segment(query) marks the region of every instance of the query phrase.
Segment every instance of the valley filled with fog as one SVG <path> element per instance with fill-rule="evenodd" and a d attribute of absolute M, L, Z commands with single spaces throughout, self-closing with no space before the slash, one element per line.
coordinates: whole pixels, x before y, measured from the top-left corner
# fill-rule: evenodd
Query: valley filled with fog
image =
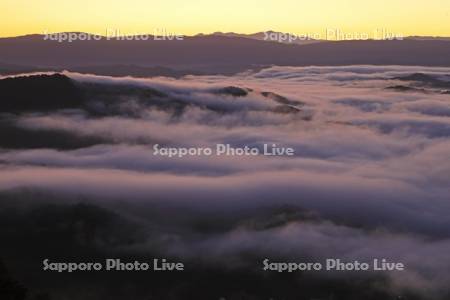
<path fill-rule="evenodd" d="M 99 295 L 113 299 L 132 294 L 139 298 L 162 295 L 168 285 L 173 289 L 172 299 L 183 299 L 184 293 L 212 299 L 269 296 L 274 299 L 293 299 L 293 291 L 302 290 L 306 299 L 335 296 L 347 299 L 393 299 L 399 295 L 408 299 L 445 299 L 449 297 L 450 261 L 450 68 L 439 67 L 363 66 L 299 67 L 276 66 L 229 76 L 215 75 L 142 78 L 100 76 L 68 72 L 26 74 L 0 77 L 0 199 L 0 237 L 4 242 L 0 254 L 24 285 L 61 295 L 62 291 L 71 291 L 74 299 L 98 299 Z M 55 275 L 41 272 L 41 262 L 44 258 L 81 260 L 94 257 L 165 257 L 184 262 L 188 273 L 169 276 L 114 274 L 54 278 L 60 288 L 48 286 L 48 279 Z M 337 258 L 347 261 L 369 261 L 380 258 L 403 263 L 407 268 L 400 272 L 329 272 L 281 274 L 261 271 L 264 258 L 274 261 L 306 262 Z M 293 156 L 253 156 L 200 155 L 173 157 L 153 155 L 154 144 L 164 147 L 214 147 L 218 144 L 263 149 L 265 144 L 294 148 Z M 105 291 L 100 287 L 127 280 L 127 290 Z M 160 285 L 145 291 L 135 287 L 149 277 Z M 96 282 L 86 291 L 76 290 L 76 282 Z M 206 277 L 210 279 L 208 288 L 199 285 Z M 240 285 L 239 277 L 245 279 L 245 287 Z"/>

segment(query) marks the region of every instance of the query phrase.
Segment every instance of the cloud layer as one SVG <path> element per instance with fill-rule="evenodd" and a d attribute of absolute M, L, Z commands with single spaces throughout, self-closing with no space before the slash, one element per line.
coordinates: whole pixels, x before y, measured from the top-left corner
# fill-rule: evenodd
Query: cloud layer
<path fill-rule="evenodd" d="M 66 73 L 87 96 L 86 105 L 70 109 L 3 114 L 2 119 L 9 129 L 33 134 L 52 141 L 20 147 L 3 144 L 0 154 L 0 191 L 5 194 L 32 191 L 48 193 L 66 204 L 81 199 L 113 210 L 128 218 L 141 220 L 145 233 L 142 239 L 130 245 L 121 245 L 118 249 L 139 252 L 157 244 L 161 252 L 190 261 L 240 269 L 254 267 L 245 254 L 282 260 L 319 260 L 335 256 L 344 260 L 369 260 L 380 257 L 403 262 L 407 267 L 406 272 L 382 274 L 388 279 L 387 287 L 396 293 L 406 290 L 437 299 L 448 296 L 450 235 L 450 99 L 441 85 L 449 80 L 450 68 L 352 66 L 348 67 L 275 67 L 233 76 L 190 76 L 179 79 L 157 78 L 150 79 L 116 78 Z M 170 158 L 153 155 L 152 145 L 157 144 L 173 147 L 214 147 L 218 143 L 262 148 L 265 143 L 294 148 L 295 157 L 232 157 L 222 156 Z M 440 87 L 434 82 L 401 79 L 419 73 L 438 79 Z M 421 90 L 390 89 L 400 85 Z"/>

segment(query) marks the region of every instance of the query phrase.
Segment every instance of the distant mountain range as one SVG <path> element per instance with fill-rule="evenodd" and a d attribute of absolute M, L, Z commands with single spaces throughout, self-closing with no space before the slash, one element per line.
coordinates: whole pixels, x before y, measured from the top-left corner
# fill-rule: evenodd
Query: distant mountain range
<path fill-rule="evenodd" d="M 304 45 L 316 43 L 321 42 L 325 42 L 328 40 L 320 39 L 316 39 L 309 37 L 305 34 L 304 36 L 274 31 L 270 30 L 270 31 L 251 33 L 253 34 L 243 34 L 231 32 L 215 32 L 209 35 L 232 37 L 239 37 L 253 39 L 262 41 L 277 42 L 288 44 L 293 44 Z M 432 40 L 437 40 L 450 41 L 450 37 L 419 36 L 409 36 L 404 38 L 404 40 L 421 40 L 425 41 Z M 204 34 L 199 34 L 196 36 L 209 36 Z M 289 35 L 293 38 L 288 41 Z"/>
<path fill-rule="evenodd" d="M 431 40 L 435 40 L 450 41 L 450 37 L 444 37 L 426 36 L 410 36 L 405 38 L 405 39 L 414 40 L 424 40 L 422 41 Z"/>
<path fill-rule="evenodd" d="M 327 40 L 321 39 L 316 39 L 306 36 L 299 35 L 274 31 L 270 30 L 268 31 L 263 31 L 250 34 L 243 34 L 232 32 L 222 32 L 218 31 L 211 34 L 203 34 L 201 33 L 196 36 L 206 36 L 210 35 L 232 37 L 238 37 L 247 38 L 266 41 L 277 41 L 282 43 L 291 44 L 297 44 L 302 45 L 320 42 L 324 42 Z M 410 36 L 403 38 L 406 40 L 443 40 L 450 41 L 450 37 L 428 36 Z M 299 38 L 290 42 L 271 38 L 272 37 L 282 36 L 292 35 Z"/>
<path fill-rule="evenodd" d="M 299 37 L 290 41 L 287 38 L 288 35 L 291 35 L 289 33 L 285 33 L 273 31 L 269 30 L 271 31 L 252 33 L 254 34 L 242 34 L 231 32 L 225 32 L 227 33 L 219 32 L 215 32 L 210 34 L 215 36 L 236 37 L 246 38 L 264 41 L 278 42 L 288 44 L 294 44 L 303 45 L 315 43 L 319 42 L 323 42 L 325 40 L 319 40 L 306 37 L 302 37 L 293 35 L 291 36 Z M 276 37 L 282 37 L 286 37 L 285 41 Z M 199 34 L 196 36 L 208 36 L 203 34 Z"/>
<path fill-rule="evenodd" d="M 99 40 L 64 42 L 45 40 L 43 35 L 32 35 L 0 39 L 0 73 L 15 73 L 20 72 L 67 69 L 73 71 L 107 75 L 155 76 L 159 75 L 179 77 L 188 74 L 228 74 L 273 65 L 307 66 L 312 65 L 353 65 L 357 64 L 386 65 L 450 66 L 450 40 L 446 38 L 411 37 L 401 41 L 383 41 L 377 40 L 355 41 L 317 41 L 303 45 L 272 42 L 261 40 L 261 33 L 250 35 L 241 35 L 230 33 L 218 34 L 185 37 L 183 41 L 163 40 L 132 40 L 126 41 L 103 38 Z"/>

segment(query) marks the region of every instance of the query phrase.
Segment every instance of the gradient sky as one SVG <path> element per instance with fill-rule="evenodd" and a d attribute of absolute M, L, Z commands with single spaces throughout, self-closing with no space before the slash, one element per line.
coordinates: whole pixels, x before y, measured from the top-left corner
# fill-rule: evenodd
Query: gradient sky
<path fill-rule="evenodd" d="M 383 29 L 396 34 L 405 35 L 419 35 L 450 36 L 450 0 L 444 0 L 316 0 L 312 1 L 298 0 L 160 0 L 129 0 L 125 1 L 107 0 L 80 0 L 76 1 L 60 0 L 0 0 L 0 36 L 14 36 L 32 33 L 71 31 L 82 31 L 105 35 L 107 29 L 117 29 L 126 34 L 137 33 L 152 33 L 158 29 L 164 29 L 170 32 L 189 35 L 201 32 L 206 33 L 217 31 L 232 31 L 242 33 L 251 33 L 270 29 L 292 33 L 323 33 L 328 29 L 338 29 L 347 33 L 372 33 L 377 29 Z"/>

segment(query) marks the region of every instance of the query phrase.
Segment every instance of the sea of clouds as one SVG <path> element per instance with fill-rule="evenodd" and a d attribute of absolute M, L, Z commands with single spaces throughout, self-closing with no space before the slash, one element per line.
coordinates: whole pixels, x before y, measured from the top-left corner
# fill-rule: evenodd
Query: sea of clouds
<path fill-rule="evenodd" d="M 97 112 L 104 110 L 104 115 L 93 115 L 92 111 L 81 109 L 25 113 L 12 116 L 15 126 L 32 132 L 55 130 L 79 137 L 98 138 L 100 142 L 72 149 L 46 148 L 1 149 L 0 154 L 0 192 L 7 193 L 39 192 L 49 194 L 58 201 L 76 202 L 80 200 L 109 208 L 126 217 L 138 221 L 145 230 L 144 239 L 129 245 L 117 245 L 118 251 L 144 251 L 149 247 L 162 253 L 188 261 L 219 265 L 225 268 L 255 268 L 247 259 L 249 252 L 256 257 L 293 261 L 315 261 L 327 258 L 367 261 L 380 257 L 404 263 L 407 271 L 386 273 L 389 288 L 400 291 L 406 289 L 437 299 L 448 292 L 450 270 L 450 96 L 440 89 L 428 86 L 424 89 L 401 91 L 389 87 L 401 85 L 424 87 L 418 82 L 399 80 L 402 76 L 423 73 L 443 81 L 449 80 L 450 68 L 383 66 L 315 67 L 283 67 L 279 66 L 230 76 L 187 76 L 180 79 L 162 78 L 118 78 L 70 73 L 63 73 L 81 86 L 94 83 L 101 85 L 153 89 L 166 95 L 161 101 L 178 101 L 184 109 L 176 111 L 146 104 L 144 95 L 120 95 L 113 108 L 105 104 L 109 100 L 92 98 L 92 106 Z M 173 158 L 152 155 L 152 145 L 157 144 L 173 147 L 213 147 L 219 143 L 240 147 L 248 146 L 261 148 L 265 143 L 294 148 L 294 157 L 192 156 Z M 273 100 L 280 96 L 297 109 L 281 113 L 275 109 L 281 104 Z M 229 86 L 245 89 L 248 94 L 239 96 L 216 91 Z"/>

